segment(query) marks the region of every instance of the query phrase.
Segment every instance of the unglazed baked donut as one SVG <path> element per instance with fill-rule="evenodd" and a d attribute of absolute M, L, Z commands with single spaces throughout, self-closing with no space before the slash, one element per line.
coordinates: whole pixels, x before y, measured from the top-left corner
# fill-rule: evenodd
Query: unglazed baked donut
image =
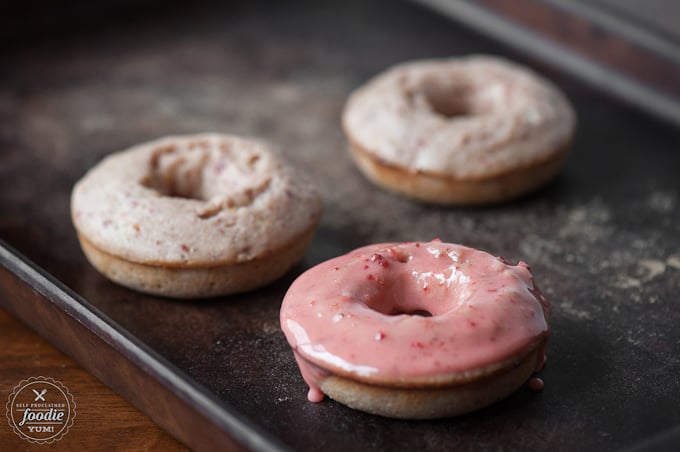
<path fill-rule="evenodd" d="M 287 164 L 263 142 L 229 135 L 201 134 L 190 136 L 172 136 L 149 142 L 109 156 L 89 171 L 73 188 L 71 200 L 72 218 L 83 250 L 91 264 L 111 280 L 138 291 L 177 298 L 206 297 L 242 292 L 267 284 L 282 275 L 303 256 L 313 236 L 322 208 L 319 194 L 306 178 Z"/>
<path fill-rule="evenodd" d="M 418 419 L 453 416 L 481 408 L 506 397 L 525 383 L 545 362 L 545 344 L 549 334 L 549 304 L 536 286 L 526 263 L 513 264 L 484 252 L 458 245 L 435 241 L 427 243 L 392 243 L 367 246 L 320 264 L 304 273 L 293 283 L 283 300 L 280 317 L 282 329 L 293 350 L 302 375 L 310 388 L 308 395 L 310 401 L 319 402 L 326 395 L 352 408 L 388 417 Z"/>
<path fill-rule="evenodd" d="M 522 195 L 545 184 L 557 174 L 566 157 L 575 127 L 575 114 L 569 102 L 554 85 L 530 70 L 505 60 L 484 56 L 418 61 L 398 65 L 377 76 L 351 94 L 343 112 L 342 121 L 354 160 L 365 175 L 376 184 L 418 200 L 440 204 L 477 204 L 503 201 Z"/>

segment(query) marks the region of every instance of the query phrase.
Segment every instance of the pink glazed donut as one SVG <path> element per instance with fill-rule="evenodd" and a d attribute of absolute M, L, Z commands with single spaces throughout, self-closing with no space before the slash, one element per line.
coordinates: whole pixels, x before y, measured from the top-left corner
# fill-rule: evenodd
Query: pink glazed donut
<path fill-rule="evenodd" d="M 283 331 L 293 351 L 303 377 L 309 386 L 308 400 L 319 403 L 325 395 L 352 408 L 393 418 L 422 419 L 452 416 L 476 410 L 506 397 L 523 385 L 532 374 L 541 369 L 545 361 L 545 344 L 549 335 L 549 303 L 536 286 L 528 266 L 522 262 L 516 265 L 482 251 L 454 244 L 433 241 L 426 243 L 394 243 L 370 245 L 322 263 L 304 273 L 292 284 L 283 301 L 280 318 Z"/>

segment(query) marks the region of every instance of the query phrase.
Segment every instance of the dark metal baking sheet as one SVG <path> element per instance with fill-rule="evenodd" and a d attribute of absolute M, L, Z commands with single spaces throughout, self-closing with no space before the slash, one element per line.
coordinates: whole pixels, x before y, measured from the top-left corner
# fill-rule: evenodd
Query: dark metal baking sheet
<path fill-rule="evenodd" d="M 650 441 L 680 425 L 680 308 L 677 294 L 680 287 L 680 132 L 615 102 L 577 82 L 410 3 L 378 2 L 324 2 L 209 4 L 147 6 L 138 14 L 125 3 L 125 13 L 58 25 L 60 33 L 46 39 L 15 34 L 2 48 L 0 79 L 0 237 L 12 248 L 3 254 L 0 303 L 71 354 L 174 434 L 197 449 L 230 444 L 229 435 L 247 447 L 310 450 L 486 450 L 616 450 Z M 428 240 L 436 236 L 530 263 L 539 283 L 554 304 L 553 330 L 543 393 L 520 390 L 507 400 L 485 410 L 457 418 L 423 422 L 396 421 L 353 411 L 331 401 L 312 405 L 278 324 L 279 301 L 295 276 L 312 264 L 367 243 L 392 240 Z M 286 157 L 316 178 L 325 200 L 325 212 L 316 238 L 304 261 L 278 282 L 248 294 L 211 300 L 177 301 L 140 295 L 108 282 L 88 265 L 79 249 L 69 217 L 69 195 L 73 182 L 107 153 L 166 134 L 210 130 L 259 136 L 279 144 Z M 338 122 L 347 93 L 378 71 L 405 59 L 487 52 L 516 59 L 546 74 L 564 89 L 579 111 L 579 128 L 570 159 L 558 179 L 540 192 L 514 202 L 483 208 L 445 208 L 416 204 L 373 187 L 353 168 Z M 138 385 L 170 400 L 161 410 L 142 395 Z M 26 256 L 36 267 L 26 266 L 13 249 Z M 59 319 L 63 328 L 51 328 L 48 318 Z M 211 445 L 204 441 L 209 430 L 217 436 Z M 29 308 L 46 311 L 34 318 Z M 93 349 L 110 359 L 103 363 Z"/>

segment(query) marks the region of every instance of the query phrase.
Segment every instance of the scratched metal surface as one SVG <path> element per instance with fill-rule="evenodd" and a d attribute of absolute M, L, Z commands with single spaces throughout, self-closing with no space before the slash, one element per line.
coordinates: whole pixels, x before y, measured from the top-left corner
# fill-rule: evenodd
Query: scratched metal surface
<path fill-rule="evenodd" d="M 191 376 L 192 384 L 201 385 L 290 446 L 300 450 L 545 450 L 612 450 L 634 445 L 680 424 L 680 243 L 680 132 L 603 97 L 575 82 L 412 4 L 387 2 L 335 2 L 323 5 L 310 1 L 267 7 L 261 4 L 170 6 L 147 5 L 139 15 L 114 14 L 52 26 L 51 31 L 30 38 L 17 32 L 3 46 L 0 73 L 0 237 L 87 299 L 131 333 Z M 436 236 L 530 263 L 540 286 L 555 306 L 544 392 L 521 390 L 507 400 L 483 411 L 457 418 L 424 422 L 395 421 L 356 412 L 330 401 L 312 405 L 305 400 L 306 389 L 278 325 L 278 310 L 284 291 L 300 270 L 369 242 L 396 240 L 426 240 Z M 199 301 L 173 301 L 136 294 L 106 281 L 86 263 L 69 220 L 69 194 L 74 181 L 106 154 L 164 134 L 217 131 L 259 136 L 279 144 L 287 158 L 315 177 L 325 200 L 325 212 L 316 238 L 305 260 L 282 280 L 266 288 L 239 296 Z M 482 208 L 440 208 L 413 203 L 373 187 L 354 169 L 338 122 L 346 94 L 374 73 L 405 59 L 478 53 L 502 54 L 530 65 L 552 78 L 566 91 L 579 112 L 579 128 L 570 160 L 557 180 L 540 192 L 512 203 Z"/>

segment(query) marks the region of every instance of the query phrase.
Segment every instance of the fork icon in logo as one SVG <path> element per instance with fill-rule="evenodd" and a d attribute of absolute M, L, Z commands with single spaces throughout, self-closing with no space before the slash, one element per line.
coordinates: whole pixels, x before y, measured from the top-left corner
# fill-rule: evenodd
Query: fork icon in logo
<path fill-rule="evenodd" d="M 36 395 L 36 399 L 35 397 L 34 401 L 42 400 L 40 401 L 45 401 L 45 399 L 43 397 L 43 396 L 47 391 L 47 389 L 42 389 L 42 390 L 39 394 L 34 388 L 33 391 Z"/>

